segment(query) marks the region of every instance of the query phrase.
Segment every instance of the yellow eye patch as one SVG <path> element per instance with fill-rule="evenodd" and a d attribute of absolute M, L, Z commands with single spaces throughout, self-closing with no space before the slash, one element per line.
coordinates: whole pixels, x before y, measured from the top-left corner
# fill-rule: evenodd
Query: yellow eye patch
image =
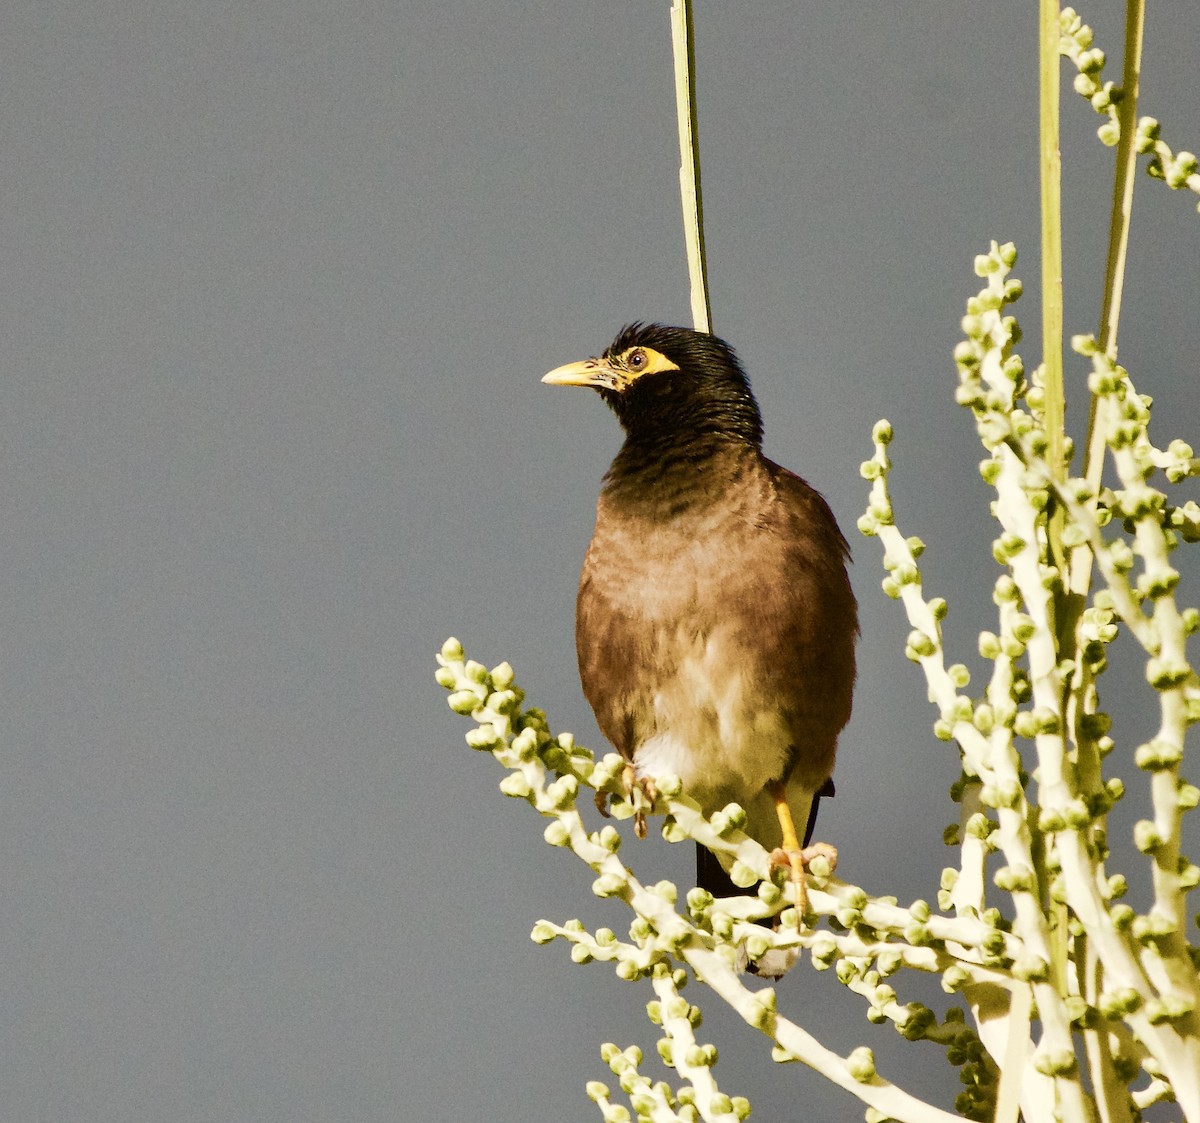
<path fill-rule="evenodd" d="M 552 370 L 541 379 L 543 383 L 554 385 L 574 385 L 623 391 L 644 375 L 681 369 L 661 352 L 645 347 L 632 347 L 616 356 L 592 359 L 565 365 Z"/>
<path fill-rule="evenodd" d="M 616 363 L 627 372 L 631 381 L 644 375 L 680 369 L 677 365 L 655 349 L 637 346 L 623 352 L 616 358 Z"/>

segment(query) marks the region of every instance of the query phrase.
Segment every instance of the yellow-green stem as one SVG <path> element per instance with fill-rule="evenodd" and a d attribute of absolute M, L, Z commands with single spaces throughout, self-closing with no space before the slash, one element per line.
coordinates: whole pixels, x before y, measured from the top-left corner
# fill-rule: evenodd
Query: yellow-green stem
<path fill-rule="evenodd" d="M 1118 104 L 1119 138 L 1116 156 L 1105 283 L 1098 338 L 1107 355 L 1115 362 L 1117 357 L 1117 337 L 1121 307 L 1137 155 L 1135 140 L 1139 93 L 1140 69 L 1144 31 L 1144 0 L 1127 0 L 1121 99 Z M 1090 546 L 1083 544 L 1071 551 L 1069 585 L 1071 596 L 1071 619 L 1065 624 L 1074 635 L 1084 602 L 1090 588 L 1093 559 Z M 1082 474 L 1094 491 L 1099 491 L 1105 456 L 1105 439 L 1097 415 L 1099 398 L 1092 396 L 1089 402 L 1089 413 Z"/>
<path fill-rule="evenodd" d="M 1040 0 L 1039 51 L 1040 121 L 1040 145 L 1043 359 L 1045 425 L 1048 441 L 1047 459 L 1057 479 L 1065 481 L 1064 440 L 1064 401 L 1062 347 L 1063 329 L 1061 171 L 1061 155 L 1059 146 L 1060 28 L 1058 0 Z M 1056 560 L 1060 560 L 1061 546 L 1052 527 L 1051 553 Z"/>
<path fill-rule="evenodd" d="M 1066 481 L 1065 442 L 1065 410 L 1062 349 L 1063 331 L 1061 156 L 1059 144 L 1060 86 L 1060 24 L 1058 0 L 1040 0 L 1039 21 L 1040 159 L 1044 424 L 1048 442 L 1046 459 L 1057 480 Z M 1050 943 L 1053 983 L 1059 995 L 1066 995 L 1068 954 L 1066 907 L 1056 903 L 1051 907 L 1054 920 Z M 1049 559 L 1066 578 L 1067 562 L 1061 539 L 1066 515 L 1060 506 L 1054 505 L 1047 526 Z M 1066 604 L 1060 600 L 1055 614 L 1060 624 L 1068 614 Z M 1058 648 L 1061 657 L 1064 637 L 1060 636 Z"/>
<path fill-rule="evenodd" d="M 671 20 L 680 157 L 680 187 L 686 251 L 689 269 L 692 318 L 696 330 L 710 333 L 711 327 L 700 181 L 700 162 L 697 135 L 694 40 L 691 0 L 675 0 L 671 9 Z"/>
<path fill-rule="evenodd" d="M 1117 104 L 1120 133 L 1117 149 L 1105 284 L 1098 339 L 1107 354 L 1115 363 L 1117 356 L 1117 341 L 1135 176 L 1137 152 L 1135 143 L 1141 57 L 1144 31 L 1144 0 L 1127 0 L 1121 101 Z M 1097 398 L 1093 396 L 1090 403 L 1084 469 L 1084 475 L 1094 489 L 1099 487 L 1103 468 L 1105 441 L 1097 423 Z M 1090 569 L 1090 563 L 1077 575 L 1072 573 L 1072 590 L 1086 594 Z"/>

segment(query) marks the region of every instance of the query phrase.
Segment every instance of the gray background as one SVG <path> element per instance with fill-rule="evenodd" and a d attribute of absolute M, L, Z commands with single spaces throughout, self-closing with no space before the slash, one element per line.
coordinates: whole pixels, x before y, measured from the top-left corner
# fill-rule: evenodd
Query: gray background
<path fill-rule="evenodd" d="M 451 632 L 488 665 L 511 659 L 532 703 L 603 751 L 574 674 L 571 605 L 598 481 L 619 440 L 615 422 L 591 395 L 539 386 L 544 370 L 597 352 L 628 319 L 687 322 L 666 3 L 468 4 L 47 0 L 7 4 L 0 41 L 0 241 L 4 252 L 0 396 L 2 672 L 0 1118 L 23 1121 L 590 1120 L 583 1082 L 605 1075 L 600 1042 L 654 1044 L 641 1009 L 650 993 L 527 940 L 538 916 L 625 925 L 621 907 L 591 898 L 587 870 L 542 843 L 537 817 L 497 793 L 498 768 L 469 749 L 432 676 L 434 652 Z M 928 589 L 950 595 L 952 652 L 978 668 L 973 635 L 990 622 L 991 537 L 970 417 L 953 404 L 953 348 L 976 254 L 994 237 L 1019 243 L 1029 366 L 1038 356 L 1035 4 L 723 5 L 702 0 L 697 14 L 705 184 L 715 326 L 744 357 L 765 412 L 768 452 L 822 489 L 854 543 L 863 632 L 857 705 L 820 835 L 839 844 L 845 877 L 906 900 L 935 895 L 954 750 L 932 739 L 921 677 L 901 656 L 906 623 L 880 591 L 879 545 L 853 532 L 868 491 L 857 473 L 877 417 L 896 424 L 894 489 L 904 531 L 925 536 Z M 1158 403 L 1159 437 L 1195 437 L 1200 227 L 1193 199 L 1140 177 L 1121 357 Z M 1064 81 L 1068 332 L 1095 330 L 1103 267 L 1111 155 Z M 804 968 L 783 983 L 780 1000 L 840 1051 L 871 1043 L 885 1073 L 948 1104 L 958 1086 L 938 1053 L 864 1022 L 861 1002 Z M 803 1069 L 772 1067 L 764 1043 L 709 1002 L 702 1036 L 719 1044 L 723 1088 L 752 1097 L 758 1119 L 861 1119 L 859 1105 Z M 1200 8 L 1177 0 L 1150 5 L 1143 102 L 1178 148 L 1198 145 Z M 1109 684 L 1125 760 L 1153 726 L 1135 664 Z M 653 840 L 626 850 L 642 876 L 688 878 L 691 852 Z M 1120 3 L 1106 0 L 1087 9 L 1119 76 Z M 1131 796 L 1113 817 L 1123 845 L 1145 787 L 1126 762 Z M 1084 365 L 1070 361 L 1071 428 L 1080 432 Z"/>

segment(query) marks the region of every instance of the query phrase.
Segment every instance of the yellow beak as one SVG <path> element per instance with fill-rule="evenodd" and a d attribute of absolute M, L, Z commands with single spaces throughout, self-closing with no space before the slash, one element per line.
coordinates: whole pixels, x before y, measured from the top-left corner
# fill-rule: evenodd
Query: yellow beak
<path fill-rule="evenodd" d="M 593 358 L 560 366 L 544 375 L 541 380 L 545 384 L 555 385 L 580 386 L 612 385 L 614 376 L 612 368 L 601 360 Z"/>

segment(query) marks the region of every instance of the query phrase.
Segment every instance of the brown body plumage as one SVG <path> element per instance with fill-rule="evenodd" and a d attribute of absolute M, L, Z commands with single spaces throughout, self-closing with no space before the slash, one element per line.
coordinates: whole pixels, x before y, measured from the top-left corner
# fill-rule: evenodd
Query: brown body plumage
<path fill-rule="evenodd" d="M 602 358 L 558 369 L 546 381 L 595 386 L 620 418 L 627 436 L 603 483 L 577 599 L 577 649 L 583 689 L 603 733 L 642 775 L 679 774 L 686 792 L 711 812 L 734 800 L 748 809 L 748 831 L 770 849 L 782 838 L 770 785 L 786 782 L 788 801 L 802 830 L 812 803 L 832 775 L 839 734 L 850 716 L 855 669 L 856 607 L 846 571 L 848 547 L 826 502 L 805 481 L 762 456 L 759 411 L 734 353 L 720 340 L 684 329 L 636 325 L 623 331 Z"/>

